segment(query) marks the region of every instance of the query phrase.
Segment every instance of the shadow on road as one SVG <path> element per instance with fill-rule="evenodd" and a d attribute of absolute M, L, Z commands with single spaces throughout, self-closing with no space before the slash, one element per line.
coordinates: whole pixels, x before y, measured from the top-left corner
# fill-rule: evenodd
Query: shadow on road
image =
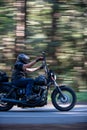
<path fill-rule="evenodd" d="M 87 123 L 77 123 L 79 124 L 75 124 L 67 125 L 68 124 L 63 125 L 59 124 L 60 125 L 54 124 L 50 124 L 52 125 L 49 124 L 45 124 L 47 125 L 43 124 L 45 125 L 32 125 L 34 124 L 28 125 L 0 125 L 0 130 L 20 130 L 18 129 L 25 130 L 87 130 Z"/>

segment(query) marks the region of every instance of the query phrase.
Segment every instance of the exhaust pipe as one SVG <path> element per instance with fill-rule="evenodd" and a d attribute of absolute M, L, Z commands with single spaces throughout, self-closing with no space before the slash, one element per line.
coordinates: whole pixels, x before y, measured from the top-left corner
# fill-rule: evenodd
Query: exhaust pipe
<path fill-rule="evenodd" d="M 7 102 L 15 104 L 22 104 L 27 105 L 27 102 L 25 101 L 21 101 L 13 99 L 3 98 L 0 100 L 3 102 Z"/>

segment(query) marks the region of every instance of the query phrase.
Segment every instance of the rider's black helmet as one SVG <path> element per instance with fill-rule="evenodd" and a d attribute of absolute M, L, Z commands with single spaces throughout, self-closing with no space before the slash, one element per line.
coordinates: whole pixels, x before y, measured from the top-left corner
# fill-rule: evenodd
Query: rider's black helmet
<path fill-rule="evenodd" d="M 19 61 L 25 64 L 27 64 L 29 62 L 30 58 L 31 57 L 29 57 L 25 54 L 19 54 L 17 58 L 17 61 Z"/>

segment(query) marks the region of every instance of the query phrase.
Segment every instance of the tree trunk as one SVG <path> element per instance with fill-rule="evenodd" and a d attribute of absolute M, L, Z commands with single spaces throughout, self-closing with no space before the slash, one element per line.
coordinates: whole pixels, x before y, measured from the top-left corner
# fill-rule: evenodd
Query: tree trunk
<path fill-rule="evenodd" d="M 16 18 L 16 32 L 15 47 L 15 51 L 16 57 L 19 53 L 23 53 L 23 52 L 25 49 L 25 45 L 26 31 L 26 1 L 28 0 L 16 0 L 15 5 L 17 9 Z"/>

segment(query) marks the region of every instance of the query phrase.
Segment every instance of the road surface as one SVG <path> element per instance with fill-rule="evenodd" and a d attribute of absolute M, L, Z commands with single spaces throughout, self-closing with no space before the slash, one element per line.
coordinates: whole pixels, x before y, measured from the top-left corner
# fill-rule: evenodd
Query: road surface
<path fill-rule="evenodd" d="M 22 109 L 17 107 L 13 107 L 10 111 L 6 112 L 0 112 L 0 124 L 55 124 L 53 123 L 58 124 L 68 124 L 79 123 L 83 123 L 83 122 L 87 123 L 87 105 L 76 105 L 71 111 L 65 112 L 61 112 L 57 110 L 52 106 L 54 105 L 46 105 L 48 106 L 37 108 L 30 108 Z"/>

